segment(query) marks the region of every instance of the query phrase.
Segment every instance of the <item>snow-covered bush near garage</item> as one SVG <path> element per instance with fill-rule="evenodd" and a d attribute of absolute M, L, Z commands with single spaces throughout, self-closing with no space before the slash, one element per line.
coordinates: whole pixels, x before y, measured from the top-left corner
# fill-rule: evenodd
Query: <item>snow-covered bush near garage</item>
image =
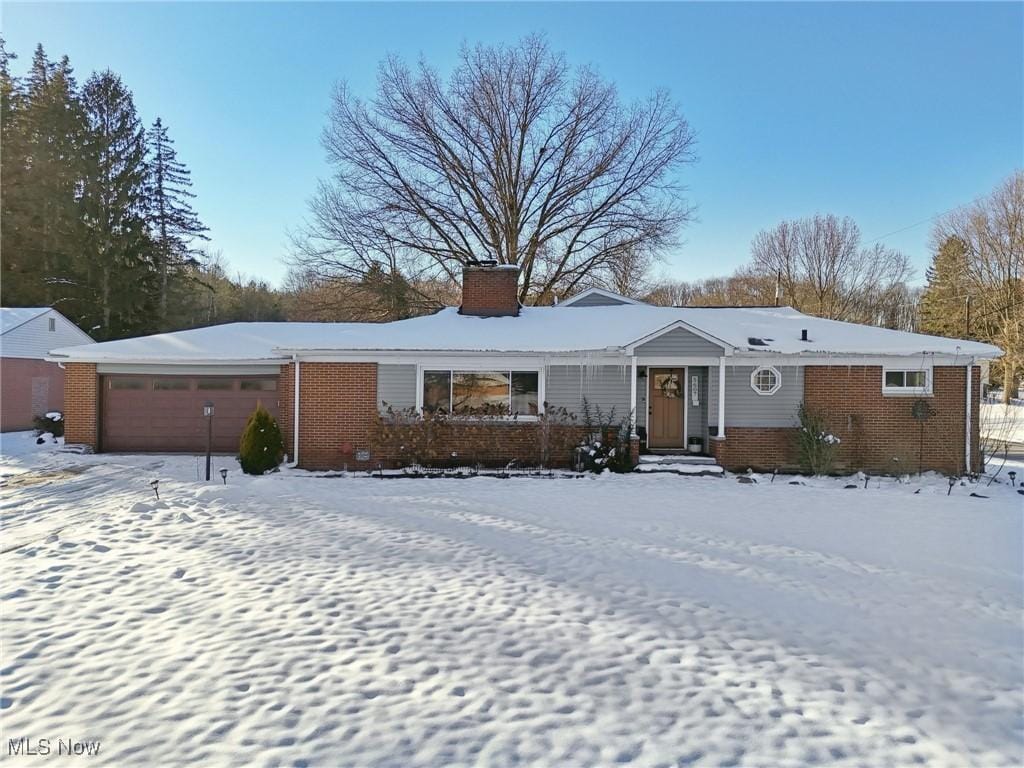
<path fill-rule="evenodd" d="M 284 457 L 284 441 L 277 422 L 262 404 L 258 404 L 249 419 L 240 440 L 239 460 L 243 473 L 261 475 L 279 466 Z"/>
<path fill-rule="evenodd" d="M 64 434 L 64 428 L 63 413 L 54 411 L 33 418 L 33 424 L 39 436 L 49 433 L 51 435 L 55 437 L 62 437 Z"/>

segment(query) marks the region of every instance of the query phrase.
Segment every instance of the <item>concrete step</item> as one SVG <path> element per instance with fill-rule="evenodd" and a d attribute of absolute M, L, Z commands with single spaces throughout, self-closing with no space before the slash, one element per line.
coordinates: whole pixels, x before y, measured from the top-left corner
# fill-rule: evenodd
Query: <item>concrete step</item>
<path fill-rule="evenodd" d="M 633 471 L 646 474 L 659 473 L 692 476 L 720 476 L 724 475 L 724 469 L 717 464 L 697 463 L 656 463 L 649 462 L 639 464 Z"/>
<path fill-rule="evenodd" d="M 716 465 L 716 460 L 712 457 L 685 453 L 659 454 L 644 454 L 639 457 L 640 464 L 679 464 L 702 465 Z"/>

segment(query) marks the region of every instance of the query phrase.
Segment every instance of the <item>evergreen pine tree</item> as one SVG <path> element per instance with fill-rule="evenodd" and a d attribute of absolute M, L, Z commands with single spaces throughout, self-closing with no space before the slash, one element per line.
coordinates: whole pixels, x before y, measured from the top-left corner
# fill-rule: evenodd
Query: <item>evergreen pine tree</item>
<path fill-rule="evenodd" d="M 280 430 L 276 421 L 262 404 L 258 404 L 248 421 L 240 440 L 239 460 L 243 473 L 260 475 L 277 467 L 282 461 L 284 454 L 284 443 Z"/>
<path fill-rule="evenodd" d="M 927 284 L 921 298 L 920 311 L 920 329 L 923 333 L 960 338 L 968 338 L 966 296 L 967 252 L 964 242 L 954 237 L 948 237 L 941 243 L 926 274 Z"/>
<path fill-rule="evenodd" d="M 77 198 L 84 124 L 72 68 L 66 56 L 57 64 L 48 59 L 42 46 L 37 46 L 28 74 L 20 85 L 6 75 L 5 89 L 11 112 L 4 115 L 4 256 L 6 276 L 14 278 L 14 286 L 5 286 L 5 303 L 10 302 L 12 289 L 17 293 L 16 304 L 61 305 L 72 297 L 78 283 L 76 271 L 81 242 L 80 219 Z"/>
<path fill-rule="evenodd" d="M 82 99 L 88 123 L 82 192 L 82 209 L 86 230 L 85 247 L 90 261 L 89 281 L 95 295 L 95 325 L 99 326 L 97 335 L 106 339 L 149 331 L 153 328 L 151 298 L 156 281 L 156 271 L 152 244 L 146 230 L 146 185 L 148 171 L 145 160 L 145 133 L 136 112 L 132 96 L 116 74 L 108 70 L 91 76 L 84 87 Z"/>
<path fill-rule="evenodd" d="M 206 240 L 206 229 L 189 203 L 195 196 L 191 191 L 190 171 L 177 159 L 176 150 L 161 119 L 157 118 L 148 135 L 147 142 L 149 176 L 147 192 L 147 217 L 154 246 L 154 257 L 159 277 L 158 305 L 161 329 L 167 326 L 168 298 L 173 282 L 186 276 L 188 270 L 198 265 L 192 243 L 196 239 Z"/>

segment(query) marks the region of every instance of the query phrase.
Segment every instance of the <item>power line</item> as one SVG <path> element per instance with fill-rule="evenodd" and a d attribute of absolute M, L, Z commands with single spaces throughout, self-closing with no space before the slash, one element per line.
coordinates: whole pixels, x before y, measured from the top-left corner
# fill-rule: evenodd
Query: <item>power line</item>
<path fill-rule="evenodd" d="M 864 245 L 871 245 L 881 240 L 931 222 L 954 211 L 965 208 L 978 202 L 987 196 L 988 192 L 978 196 L 966 204 L 957 205 L 936 214 L 928 218 L 885 234 L 866 242 Z"/>

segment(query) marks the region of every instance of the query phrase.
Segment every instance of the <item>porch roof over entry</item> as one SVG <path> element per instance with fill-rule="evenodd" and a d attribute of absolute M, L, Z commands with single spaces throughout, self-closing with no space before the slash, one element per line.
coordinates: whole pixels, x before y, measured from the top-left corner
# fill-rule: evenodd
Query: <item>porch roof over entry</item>
<path fill-rule="evenodd" d="M 460 314 L 456 308 L 446 308 L 433 315 L 388 323 L 237 323 L 52 350 L 50 359 L 103 363 L 264 362 L 283 361 L 295 354 L 384 352 L 431 353 L 460 352 L 546 354 L 571 353 L 634 353 L 635 347 L 680 327 L 714 344 L 726 355 L 863 355 L 900 356 L 931 354 L 984 358 L 999 357 L 1000 349 L 987 344 L 890 330 L 811 317 L 789 308 L 674 308 L 635 304 L 610 306 L 523 307 L 518 316 L 484 318 Z"/>

